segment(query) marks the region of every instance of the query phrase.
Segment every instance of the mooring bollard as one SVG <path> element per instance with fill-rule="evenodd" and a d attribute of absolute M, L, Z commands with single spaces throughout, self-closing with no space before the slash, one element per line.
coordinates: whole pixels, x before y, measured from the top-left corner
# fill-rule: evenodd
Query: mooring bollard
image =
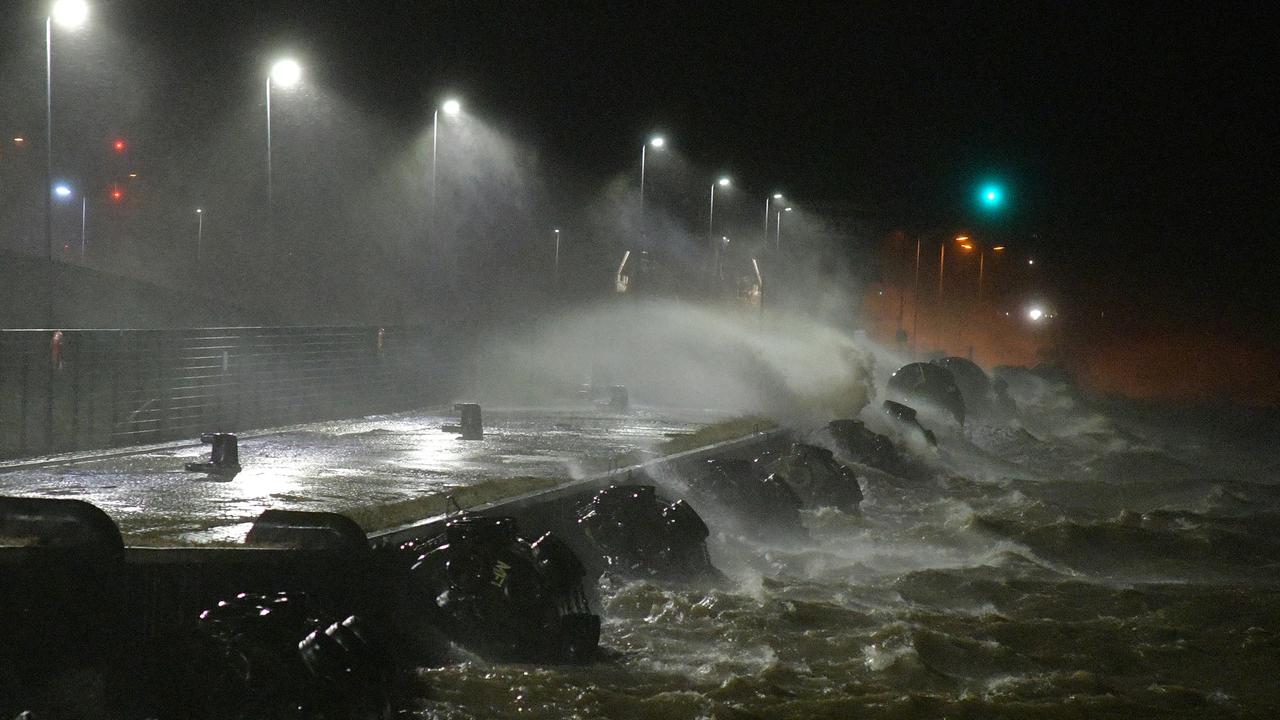
<path fill-rule="evenodd" d="M 627 387 L 623 385 L 614 385 L 610 387 L 610 395 L 609 408 L 615 411 L 624 412 L 629 408 L 629 400 Z"/>
<path fill-rule="evenodd" d="M 456 403 L 453 408 L 461 413 L 461 420 L 459 425 L 446 425 L 441 428 L 446 432 L 459 433 L 464 440 L 482 440 L 484 436 L 481 409 L 481 405 L 474 403 Z"/>
<path fill-rule="evenodd" d="M 185 465 L 186 470 L 194 472 L 211 472 L 234 473 L 241 469 L 238 456 L 238 438 L 234 433 L 206 433 L 201 435 L 201 442 L 211 445 L 211 456 L 209 462 L 192 462 Z"/>

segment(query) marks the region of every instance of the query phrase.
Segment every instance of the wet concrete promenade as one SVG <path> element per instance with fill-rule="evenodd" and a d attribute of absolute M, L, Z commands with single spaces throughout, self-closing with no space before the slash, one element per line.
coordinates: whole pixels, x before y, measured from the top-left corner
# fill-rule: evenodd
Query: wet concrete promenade
<path fill-rule="evenodd" d="M 642 458 L 656 451 L 663 442 L 726 418 L 710 411 L 637 409 L 623 415 L 587 406 L 552 408 L 484 408 L 485 439 L 468 442 L 440 428 L 457 420 L 449 408 L 310 424 L 240 437 L 241 472 L 231 477 L 187 472 L 184 463 L 208 458 L 208 446 L 174 443 L 142 449 L 81 454 L 52 461 L 0 466 L 0 494 L 82 499 L 103 509 L 119 524 L 129 543 L 240 541 L 254 518 L 267 508 L 351 513 L 366 525 L 378 524 L 377 509 L 434 497 L 442 510 L 445 496 L 456 493 L 465 499 L 482 490 L 486 499 L 518 494 L 609 469 L 618 457 Z"/>

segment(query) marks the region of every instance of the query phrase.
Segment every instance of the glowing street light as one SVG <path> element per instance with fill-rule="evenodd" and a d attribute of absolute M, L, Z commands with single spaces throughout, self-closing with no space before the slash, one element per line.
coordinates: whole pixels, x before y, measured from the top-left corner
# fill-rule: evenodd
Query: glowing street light
<path fill-rule="evenodd" d="M 80 256 L 82 261 L 84 260 L 87 229 L 87 194 L 81 193 L 82 206 L 81 219 Z M 60 182 L 53 188 L 53 194 L 61 201 L 69 200 L 75 193 L 72 187 L 65 183 Z"/>
<path fill-rule="evenodd" d="M 53 262 L 52 195 L 47 191 L 53 183 L 52 174 L 53 141 L 52 94 L 52 28 L 55 23 L 61 28 L 71 31 L 80 27 L 88 20 L 89 8 L 85 0 L 57 0 L 51 7 L 45 23 L 46 69 L 46 150 L 45 201 L 45 238 L 48 279 L 46 286 L 46 320 L 50 327 L 55 325 L 52 282 L 53 278 Z M 53 192 L 64 198 L 71 194 L 67 187 L 65 196 L 56 187 Z M 52 396 L 50 388 L 49 403 L 51 416 Z M 52 420 L 50 416 L 45 422 L 50 429 Z M 15 143 L 22 144 L 22 140 L 15 137 Z"/>
<path fill-rule="evenodd" d="M 765 202 L 765 207 L 763 231 L 763 240 L 767 245 L 767 239 L 768 223 L 772 201 L 783 201 L 783 194 L 775 192 L 772 196 L 767 196 Z"/>
<path fill-rule="evenodd" d="M 783 213 L 792 212 L 792 208 L 789 205 L 777 214 L 775 236 L 775 248 L 780 250 L 780 230 Z"/>
<path fill-rule="evenodd" d="M 710 189 L 709 221 L 708 234 L 709 241 L 713 242 L 714 232 L 714 203 L 716 186 L 727 188 L 731 183 L 730 179 L 726 176 L 720 178 L 715 182 L 711 184 Z"/>
<path fill-rule="evenodd" d="M 84 0 L 58 0 L 52 5 L 50 17 L 56 24 L 65 29 L 76 29 L 87 21 L 90 9 Z"/>
<path fill-rule="evenodd" d="M 463 109 L 459 100 L 452 98 L 444 100 L 441 106 L 433 112 L 432 155 L 431 188 L 431 218 L 433 223 L 436 215 L 437 199 L 437 158 L 439 121 L 439 113 L 442 108 L 447 117 L 458 117 Z"/>
<path fill-rule="evenodd" d="M 302 69 L 299 63 L 295 60 L 291 58 L 284 58 L 275 62 L 270 71 L 270 79 L 276 84 L 284 89 L 289 89 L 296 85 L 301 79 Z"/>
<path fill-rule="evenodd" d="M 719 243 L 715 245 L 715 265 L 717 277 L 723 280 L 723 261 L 722 250 L 726 252 L 731 240 L 726 236 L 722 236 Z"/>
<path fill-rule="evenodd" d="M 271 67 L 266 80 L 266 134 L 269 224 L 273 224 L 274 191 L 272 149 L 271 116 L 271 92 L 273 83 L 283 89 L 290 89 L 300 82 L 302 71 L 300 64 L 292 58 L 283 58 L 276 61 Z"/>
<path fill-rule="evenodd" d="M 967 251 L 971 251 L 977 248 L 979 256 L 979 268 L 977 290 L 977 301 L 980 305 L 982 301 L 984 282 L 986 249 L 980 244 L 972 242 L 968 236 L 959 236 L 955 239 L 961 243 L 960 247 Z M 999 253 L 1004 251 L 1006 247 L 1002 245 L 990 248 L 993 253 Z"/>
<path fill-rule="evenodd" d="M 660 150 L 665 147 L 665 138 L 660 135 L 655 135 L 642 145 L 640 169 L 640 218 L 642 233 L 643 235 L 645 228 L 645 188 L 646 166 L 646 152 L 647 148 L 652 147 L 656 150 Z"/>
<path fill-rule="evenodd" d="M 1027 317 L 1033 322 L 1038 322 L 1045 318 L 1045 313 L 1040 307 L 1031 307 L 1027 313 Z"/>

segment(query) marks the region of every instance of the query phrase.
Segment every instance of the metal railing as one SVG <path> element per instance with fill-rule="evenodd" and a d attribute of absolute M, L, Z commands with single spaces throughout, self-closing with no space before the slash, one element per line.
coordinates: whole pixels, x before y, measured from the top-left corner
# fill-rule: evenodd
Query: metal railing
<path fill-rule="evenodd" d="M 197 436 L 206 431 L 238 431 L 411 408 L 437 400 L 448 380 L 423 329 L 364 327 L 267 327 L 259 328 L 203 328 L 168 330 L 0 330 L 0 459 L 86 449 L 135 445 Z"/>

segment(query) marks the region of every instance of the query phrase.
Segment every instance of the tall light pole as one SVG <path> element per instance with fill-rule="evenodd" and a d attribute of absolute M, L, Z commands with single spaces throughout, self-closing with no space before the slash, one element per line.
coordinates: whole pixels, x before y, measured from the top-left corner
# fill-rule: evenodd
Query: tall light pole
<path fill-rule="evenodd" d="M 554 265 L 554 281 L 558 286 L 559 270 L 560 240 L 560 229 L 558 228 L 553 229 L 555 240 Z"/>
<path fill-rule="evenodd" d="M 780 232 L 782 216 L 784 212 L 791 212 L 792 208 L 789 206 L 778 212 L 776 217 L 775 244 L 776 249 L 780 249 Z"/>
<path fill-rule="evenodd" d="M 723 281 L 723 258 L 722 253 L 727 253 L 727 249 L 731 241 L 727 236 L 722 236 L 720 243 L 716 243 L 716 248 L 715 265 L 717 278 Z"/>
<path fill-rule="evenodd" d="M 714 245 L 714 203 L 716 187 L 728 187 L 732 181 L 727 177 L 721 177 L 715 182 L 711 184 L 710 189 L 709 218 L 708 237 L 711 244 Z"/>
<path fill-rule="evenodd" d="M 196 213 L 198 221 L 197 244 L 197 251 L 196 255 L 197 265 L 200 261 L 202 242 L 203 220 L 203 212 L 202 208 L 196 208 Z"/>
<path fill-rule="evenodd" d="M 85 253 L 87 221 L 87 193 L 82 193 L 81 233 L 80 234 L 81 243 L 80 248 L 80 259 L 83 265 L 85 257 Z"/>
<path fill-rule="evenodd" d="M 977 302 L 980 307 L 983 297 L 983 293 L 985 269 L 985 256 L 987 251 L 985 247 L 980 244 L 972 242 L 966 237 L 962 236 L 964 241 L 961 247 L 967 250 L 977 249 L 979 256 L 979 269 L 977 287 Z M 992 253 L 998 253 L 1005 250 L 1005 246 L 1000 245 L 991 248 Z M 962 238 L 957 238 L 958 242 Z"/>
<path fill-rule="evenodd" d="M 768 223 L 772 201 L 781 201 L 784 196 L 780 193 L 775 193 L 771 196 L 767 196 L 765 200 L 765 208 L 763 230 L 763 234 L 764 246 L 767 246 L 767 239 Z"/>
<path fill-rule="evenodd" d="M 271 117 L 271 92 L 273 83 L 284 89 L 292 88 L 300 81 L 302 70 L 298 62 L 290 58 L 284 58 L 274 62 L 266 79 L 266 148 L 268 195 L 269 225 L 274 214 L 273 186 L 273 167 Z"/>
<path fill-rule="evenodd" d="M 938 278 L 938 296 L 940 303 L 942 298 L 944 285 L 943 286 L 945 263 L 945 255 L 946 241 L 944 240 L 940 245 L 939 273 Z M 968 242 L 970 237 L 962 235 L 955 238 L 956 242 L 961 243 Z"/>
<path fill-rule="evenodd" d="M 646 167 L 646 151 L 648 147 L 652 147 L 656 150 L 661 150 L 665 145 L 665 138 L 660 135 L 656 135 L 647 142 L 642 144 L 640 170 L 640 183 L 639 202 L 641 233 L 643 238 L 646 232 L 645 211 L 645 189 Z"/>
<path fill-rule="evenodd" d="M 983 281 L 984 277 L 982 256 L 980 255 L 979 279 L 978 290 L 978 302 L 981 307 L 983 292 Z M 1006 248 L 1003 244 L 992 248 L 993 254 L 1003 252 Z"/>
<path fill-rule="evenodd" d="M 54 190 L 52 176 L 53 138 L 52 93 L 52 27 L 54 23 L 65 29 L 79 28 L 88 19 L 89 9 L 84 0 L 56 0 L 45 22 L 46 58 L 46 170 L 44 186 L 45 206 L 45 241 L 48 278 L 46 284 L 46 323 L 51 327 L 55 325 L 53 282 L 53 253 L 52 208 Z M 66 186 L 59 186 L 60 191 Z"/>
<path fill-rule="evenodd" d="M 437 204 L 437 156 L 438 146 L 439 114 L 442 109 L 448 117 L 457 117 L 461 111 L 461 103 L 455 99 L 447 99 L 442 105 L 433 112 L 432 155 L 431 184 L 431 218 L 434 223 Z"/>
<path fill-rule="evenodd" d="M 642 145 L 640 169 L 640 206 L 641 216 L 643 217 L 645 202 L 646 155 L 646 151 L 648 147 L 652 147 L 656 150 L 661 150 L 665 145 L 665 138 L 659 135 L 653 137 L 647 142 Z"/>

